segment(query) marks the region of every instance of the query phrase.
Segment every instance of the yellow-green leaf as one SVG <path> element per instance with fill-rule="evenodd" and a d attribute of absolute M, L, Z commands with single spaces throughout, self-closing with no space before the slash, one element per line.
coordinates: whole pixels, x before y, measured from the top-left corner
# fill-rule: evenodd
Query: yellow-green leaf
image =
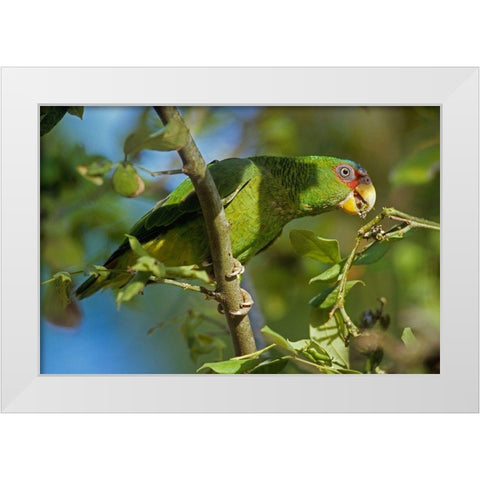
<path fill-rule="evenodd" d="M 242 360 L 236 359 L 226 360 L 228 361 L 214 362 L 206 363 L 199 368 L 196 372 L 201 372 L 202 370 L 211 371 L 215 373 L 222 374 L 236 374 L 243 373 L 247 371 L 252 369 L 263 362 L 265 360 L 261 358 L 255 358 L 253 359 L 246 359 Z"/>
<path fill-rule="evenodd" d="M 42 314 L 48 321 L 56 325 L 67 327 L 73 327 L 77 325 L 81 318 L 81 313 L 77 303 L 73 300 L 71 295 L 72 291 L 72 280 L 69 272 L 57 272 L 46 286 L 45 294 L 42 301 Z"/>
<path fill-rule="evenodd" d="M 334 314 L 330 319 L 328 316 L 328 311 L 322 310 L 312 309 L 311 313 L 310 332 L 310 337 L 321 345 L 336 362 L 344 368 L 349 368 L 349 351 L 339 333 L 339 326 Z M 318 312 L 321 312 L 322 317 L 320 322 L 317 322 L 317 318 Z M 327 322 L 323 321 L 326 314 Z"/>
<path fill-rule="evenodd" d="M 307 230 L 292 230 L 290 233 L 290 241 L 295 251 L 300 255 L 311 258 L 326 264 L 335 264 L 340 262 L 341 260 L 338 241 L 334 239 L 326 239 L 319 237 L 312 232 Z"/>
<path fill-rule="evenodd" d="M 341 265 L 337 263 L 331 267 L 320 274 L 310 279 L 309 284 L 311 284 L 317 282 L 332 282 L 332 281 L 337 279 L 339 274 L 340 274 L 341 269 Z"/>
<path fill-rule="evenodd" d="M 86 179 L 98 186 L 99 186 L 103 185 L 104 181 L 103 174 L 101 174 L 93 175 L 89 174 L 89 166 L 85 165 L 78 165 L 76 168 L 77 172 L 81 175 Z"/>
<path fill-rule="evenodd" d="M 288 362 L 291 357 L 287 356 L 283 356 L 285 357 L 276 358 L 272 360 L 267 360 L 260 364 L 256 367 L 251 370 L 250 374 L 277 374 L 281 372 L 285 367 L 288 363 Z"/>
<path fill-rule="evenodd" d="M 131 250 L 139 256 L 149 256 L 149 253 L 145 250 L 136 237 L 128 234 L 124 234 L 128 239 Z"/>
<path fill-rule="evenodd" d="M 118 291 L 116 299 L 117 308 L 120 308 L 121 304 L 125 302 L 129 301 L 141 292 L 142 292 L 151 275 L 150 272 L 138 272 L 132 279 L 128 284 Z"/>
<path fill-rule="evenodd" d="M 402 342 L 404 343 L 406 347 L 410 348 L 418 346 L 418 341 L 412 331 L 410 327 L 406 327 L 403 331 L 401 337 Z"/>
<path fill-rule="evenodd" d="M 71 275 L 67 272 L 62 271 L 55 274 L 53 278 L 55 279 L 54 284 L 55 288 L 59 301 L 64 307 L 70 303 L 72 287 L 72 282 Z"/>
<path fill-rule="evenodd" d="M 189 137 L 189 133 L 187 128 L 184 123 L 178 120 L 172 119 L 168 123 L 164 128 L 157 132 L 148 135 L 137 132 L 133 133 L 126 138 L 124 145 L 124 154 L 134 156 L 141 150 L 148 150 L 165 151 L 178 150 L 184 146 L 187 142 Z"/>
<path fill-rule="evenodd" d="M 163 264 L 154 258 L 150 256 L 143 256 L 138 258 L 136 263 L 131 267 L 132 270 L 140 272 L 141 271 L 145 272 L 149 272 L 158 277 L 161 278 L 165 277 L 165 268 Z"/>
<path fill-rule="evenodd" d="M 104 157 L 100 156 L 95 156 L 92 162 L 88 167 L 87 174 L 91 176 L 102 175 L 106 174 L 111 170 L 113 166 L 113 162 Z"/>
<path fill-rule="evenodd" d="M 377 261 L 383 257 L 389 249 L 391 245 L 389 241 L 381 241 L 377 242 L 367 250 L 357 255 L 354 263 L 358 265 L 365 265 L 373 263 Z"/>
<path fill-rule="evenodd" d="M 169 267 L 165 267 L 165 276 L 169 278 L 178 278 L 187 279 L 187 278 L 200 280 L 207 284 L 212 284 L 213 280 L 209 277 L 208 273 L 204 270 L 199 269 L 196 265 L 191 265 L 189 266 Z"/>
<path fill-rule="evenodd" d="M 286 339 L 278 333 L 271 329 L 270 327 L 266 325 L 261 330 L 261 332 L 268 341 L 272 342 L 279 347 L 291 353 L 296 353 L 295 348 L 291 345 L 290 341 Z"/>
<path fill-rule="evenodd" d="M 309 302 L 311 306 L 323 309 L 328 309 L 334 306 L 337 300 L 338 292 L 338 286 L 334 286 L 326 289 L 318 295 L 313 298 Z M 347 281 L 345 287 L 345 298 L 353 286 L 360 284 L 365 285 L 363 281 L 359 280 L 355 280 L 351 281 Z"/>
<path fill-rule="evenodd" d="M 89 265 L 85 268 L 84 272 L 87 276 L 94 275 L 97 277 L 108 277 L 111 272 L 110 271 L 107 267 L 99 265 Z"/>

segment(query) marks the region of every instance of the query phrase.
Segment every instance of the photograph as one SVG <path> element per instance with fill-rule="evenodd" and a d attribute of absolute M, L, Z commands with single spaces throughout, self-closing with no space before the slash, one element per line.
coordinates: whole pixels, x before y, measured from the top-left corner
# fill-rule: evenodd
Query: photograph
<path fill-rule="evenodd" d="M 250 106 L 40 105 L 40 279 L 41 285 L 40 374 L 440 374 L 440 106 Z"/>

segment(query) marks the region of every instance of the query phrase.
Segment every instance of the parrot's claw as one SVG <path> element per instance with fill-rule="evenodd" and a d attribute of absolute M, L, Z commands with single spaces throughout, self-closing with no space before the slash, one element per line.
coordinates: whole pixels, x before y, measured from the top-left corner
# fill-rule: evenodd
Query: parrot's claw
<path fill-rule="evenodd" d="M 243 296 L 242 302 L 239 309 L 235 311 L 229 313 L 233 316 L 244 316 L 248 314 L 254 302 L 250 294 L 245 290 L 241 288 L 242 298 Z M 219 302 L 217 309 L 220 314 L 224 314 L 225 312 L 222 304 Z"/>
<path fill-rule="evenodd" d="M 253 306 L 254 302 L 253 298 L 251 296 L 247 290 L 241 289 L 241 291 L 243 298 L 243 302 L 241 303 L 241 307 L 250 309 Z"/>
<path fill-rule="evenodd" d="M 238 276 L 243 274 L 245 272 L 245 268 L 238 260 L 234 258 L 233 260 L 233 264 L 234 264 L 232 272 L 228 274 L 226 274 L 226 278 L 229 279 L 233 279 L 238 278 Z"/>

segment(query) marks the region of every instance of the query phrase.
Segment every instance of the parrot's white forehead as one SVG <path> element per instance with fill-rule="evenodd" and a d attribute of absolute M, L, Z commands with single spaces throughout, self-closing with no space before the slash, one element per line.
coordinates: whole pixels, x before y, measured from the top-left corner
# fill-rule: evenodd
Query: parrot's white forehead
<path fill-rule="evenodd" d="M 362 175 L 367 175 L 367 173 L 366 169 L 356 162 L 348 159 L 345 159 L 341 161 L 348 164 L 349 164 L 354 168 L 356 172 L 361 174 Z"/>

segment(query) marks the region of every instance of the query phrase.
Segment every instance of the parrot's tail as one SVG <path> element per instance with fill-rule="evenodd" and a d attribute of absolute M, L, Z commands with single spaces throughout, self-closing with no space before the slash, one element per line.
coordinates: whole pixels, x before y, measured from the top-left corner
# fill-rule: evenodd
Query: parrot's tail
<path fill-rule="evenodd" d="M 75 292 L 76 297 L 80 300 L 90 296 L 99 290 L 106 286 L 105 283 L 106 278 L 103 278 L 97 275 L 91 275 L 86 281 L 79 286 Z"/>
<path fill-rule="evenodd" d="M 110 288 L 116 289 L 125 286 L 134 275 L 127 270 L 128 266 L 134 263 L 136 258 L 128 255 L 123 255 L 121 259 L 117 258 L 112 259 L 113 255 L 104 265 L 106 270 L 102 270 L 97 274 L 92 275 L 83 283 L 79 286 L 75 292 L 76 297 L 81 300 L 92 295 L 101 289 Z"/>
<path fill-rule="evenodd" d="M 92 295 L 101 289 L 110 288 L 116 289 L 124 286 L 129 282 L 133 275 L 132 273 L 111 271 L 102 271 L 101 274 L 96 274 L 92 275 L 83 283 L 79 286 L 75 292 L 76 297 L 81 300 Z M 112 262 L 104 264 L 107 269 L 114 268 L 117 262 Z"/>

